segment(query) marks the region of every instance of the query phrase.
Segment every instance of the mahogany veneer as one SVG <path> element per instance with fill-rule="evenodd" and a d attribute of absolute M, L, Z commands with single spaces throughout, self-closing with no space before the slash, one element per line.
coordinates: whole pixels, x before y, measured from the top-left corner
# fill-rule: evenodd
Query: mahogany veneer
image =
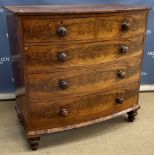
<path fill-rule="evenodd" d="M 12 60 L 16 91 L 16 107 L 17 115 L 25 130 L 27 138 L 33 151 L 39 146 L 38 142 L 42 134 L 60 131 L 84 126 L 102 121 L 127 113 L 129 122 L 133 122 L 139 108 L 138 99 L 142 61 L 148 12 L 149 8 L 140 6 L 108 5 L 80 6 L 59 6 L 9 6 L 5 7 L 7 16 Z"/>

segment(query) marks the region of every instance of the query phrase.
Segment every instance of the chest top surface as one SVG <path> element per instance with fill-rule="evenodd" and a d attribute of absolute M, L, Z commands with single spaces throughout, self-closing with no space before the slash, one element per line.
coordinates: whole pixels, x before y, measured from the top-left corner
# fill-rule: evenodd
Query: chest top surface
<path fill-rule="evenodd" d="M 4 7 L 6 10 L 15 14 L 22 15 L 36 15 L 53 14 L 81 14 L 97 13 L 95 14 L 106 13 L 120 12 L 129 11 L 136 11 L 147 10 L 150 8 L 146 6 L 134 5 L 127 5 L 113 4 L 109 5 L 105 4 L 101 4 L 99 5 L 46 5 L 24 6 L 6 6 Z"/>

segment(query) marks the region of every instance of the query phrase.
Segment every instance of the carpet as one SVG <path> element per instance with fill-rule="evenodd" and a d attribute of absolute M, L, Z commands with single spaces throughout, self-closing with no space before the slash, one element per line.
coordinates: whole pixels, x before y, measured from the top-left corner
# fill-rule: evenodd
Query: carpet
<path fill-rule="evenodd" d="M 130 123 L 126 121 L 126 115 L 122 116 L 103 122 L 89 126 L 57 133 L 55 133 L 41 136 L 40 146 L 38 150 L 34 152 L 30 149 L 24 136 L 24 132 L 21 126 L 17 121 L 16 114 L 14 109 L 15 101 L 10 101 L 0 102 L 0 155 L 62 155 L 153 155 L 153 101 L 153 93 L 141 93 L 139 102 L 141 106 L 141 108 L 138 112 L 135 122 Z"/>

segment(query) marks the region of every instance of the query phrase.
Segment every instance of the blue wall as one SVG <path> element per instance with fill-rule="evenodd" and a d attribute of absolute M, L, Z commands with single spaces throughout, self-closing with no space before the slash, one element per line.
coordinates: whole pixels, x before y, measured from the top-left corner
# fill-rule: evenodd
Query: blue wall
<path fill-rule="evenodd" d="M 104 3 L 109 4 L 113 3 L 128 4 L 149 5 L 147 6 L 154 7 L 153 0 L 129 0 L 131 1 L 123 0 L 94 0 L 96 1 L 90 0 L 50 0 L 25 0 L 27 1 L 21 0 L 10 0 L 8 1 L 4 0 L 0 0 L 0 93 L 3 92 L 10 92 L 14 91 L 13 83 L 11 66 L 10 61 L 10 52 L 8 39 L 5 15 L 3 11 L 2 7 L 6 5 L 38 5 L 59 4 L 99 4 Z M 153 16 L 154 16 L 153 9 L 150 12 L 148 29 L 147 31 L 147 35 L 145 53 L 143 66 L 142 79 L 141 84 L 152 84 L 154 83 L 153 78 L 154 80 L 154 72 L 153 74 L 154 68 L 153 69 L 154 63 L 153 59 L 154 51 L 154 28 L 153 30 L 154 25 Z"/>

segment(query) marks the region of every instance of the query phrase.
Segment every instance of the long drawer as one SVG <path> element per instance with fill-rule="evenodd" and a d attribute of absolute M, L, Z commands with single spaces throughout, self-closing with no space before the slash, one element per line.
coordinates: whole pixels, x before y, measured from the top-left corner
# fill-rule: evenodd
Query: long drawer
<path fill-rule="evenodd" d="M 96 17 L 72 18 L 74 17 L 67 18 L 59 17 L 55 19 L 50 16 L 45 17 L 37 16 L 29 18 L 30 17 L 26 17 L 22 19 L 22 22 L 24 34 L 24 42 L 25 44 L 32 43 L 38 43 L 51 42 L 51 43 L 55 42 L 70 41 L 89 40 L 96 39 L 108 40 L 112 38 L 118 38 L 125 37 L 136 34 L 144 34 L 145 27 L 146 13 L 144 12 L 138 12 L 136 13 L 131 13 L 133 14 L 125 13 L 120 13 L 108 15 L 103 15 Z"/>
<path fill-rule="evenodd" d="M 38 73 L 45 71 L 51 72 L 55 69 L 60 68 L 69 68 L 79 66 L 83 66 L 87 65 L 105 63 L 111 61 L 117 61 L 128 58 L 134 57 L 141 54 L 142 53 L 143 43 L 143 39 L 144 37 L 140 35 L 133 38 L 120 39 L 117 41 L 99 42 L 83 44 L 71 44 L 73 45 L 67 44 L 56 45 L 38 46 L 29 46 L 25 47 L 25 50 L 26 60 L 28 72 L 40 72 Z"/>
<path fill-rule="evenodd" d="M 90 95 L 81 96 L 77 95 L 76 97 L 68 96 L 68 98 L 64 99 L 57 99 L 47 98 L 43 100 L 39 99 L 37 101 L 37 99 L 33 102 L 31 102 L 32 114 L 32 128 L 35 129 L 52 128 L 56 128 L 74 124 L 78 124 L 82 122 L 86 122 L 89 121 L 106 116 L 119 112 L 136 105 L 137 104 L 139 83 L 132 83 L 124 85 L 120 87 L 116 87 L 107 89 L 107 90 L 96 93 L 88 94 Z"/>
<path fill-rule="evenodd" d="M 30 100 L 33 101 L 33 99 L 40 98 L 56 98 L 54 99 L 60 98 L 64 98 L 70 95 L 71 96 L 78 94 L 85 95 L 91 92 L 95 92 L 101 90 L 107 89 L 116 85 L 118 86 L 127 83 L 135 81 L 139 81 L 140 71 L 140 59 L 136 58 L 137 59 L 134 59 L 122 62 L 108 63 L 92 67 L 92 66 L 87 67 L 83 68 L 78 68 L 74 70 L 70 69 L 51 73 L 29 74 L 28 76 L 28 80 L 29 92 Z"/>

